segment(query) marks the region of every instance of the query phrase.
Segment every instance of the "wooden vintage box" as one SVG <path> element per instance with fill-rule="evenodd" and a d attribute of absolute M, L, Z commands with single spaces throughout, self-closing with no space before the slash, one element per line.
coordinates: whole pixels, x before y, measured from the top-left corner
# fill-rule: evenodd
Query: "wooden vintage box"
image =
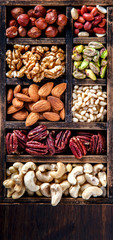
<path fill-rule="evenodd" d="M 90 5 L 94 5 L 99 4 L 107 7 L 107 33 L 105 37 L 99 38 L 95 37 L 73 38 L 73 22 L 71 19 L 70 11 L 72 6 L 79 7 L 84 4 L 89 5 L 89 0 L 78 0 L 72 1 L 64 0 L 66 1 L 60 0 L 55 1 L 47 0 L 40 1 L 20 0 L 16 1 L 16 0 L 5 1 L 0 0 L 0 203 L 39 203 L 37 204 L 45 203 L 50 203 L 50 199 L 42 197 L 30 197 L 26 196 L 19 199 L 15 201 L 15 200 L 6 197 L 6 192 L 3 187 L 2 184 L 6 176 L 6 170 L 7 166 L 11 165 L 16 161 L 26 162 L 31 160 L 37 163 L 49 162 L 51 163 L 61 161 L 65 163 L 103 163 L 107 165 L 107 198 L 92 198 L 86 202 L 81 198 L 76 199 L 68 197 L 63 198 L 60 204 L 94 204 L 100 203 L 104 204 L 113 203 L 113 151 L 112 147 L 113 143 L 113 59 L 113 4 L 112 0 L 104 0 L 103 3 L 96 0 L 90 0 Z M 9 86 L 14 86 L 17 84 L 25 85 L 29 85 L 32 81 L 23 80 L 19 79 L 10 79 L 6 78 L 6 68 L 5 53 L 7 48 L 16 43 L 20 44 L 41 45 L 57 45 L 61 46 L 65 49 L 66 53 L 66 74 L 62 77 L 55 81 L 58 83 L 67 82 L 67 90 L 65 94 L 65 99 L 66 117 L 64 122 L 45 122 L 48 128 L 48 129 L 52 129 L 91 130 L 95 130 L 104 131 L 107 137 L 107 154 L 103 155 L 93 156 L 95 155 L 85 156 L 82 160 L 78 160 L 72 155 L 67 155 L 45 156 L 41 157 L 26 155 L 6 155 L 5 139 L 6 131 L 10 129 L 26 129 L 24 122 L 20 121 L 8 121 L 6 117 L 6 91 Z M 52 6 L 59 7 L 63 9 L 69 19 L 68 24 L 66 28 L 66 32 L 63 37 L 56 38 L 52 39 L 46 38 L 33 39 L 29 38 L 24 38 L 6 39 L 5 34 L 8 11 L 10 11 L 11 7 L 18 6 L 23 6 L 26 8 L 30 6 L 34 6 L 38 4 L 41 4 L 50 8 Z M 80 123 L 82 122 L 74 123 L 72 121 L 71 108 L 72 94 L 73 84 L 84 85 L 102 85 L 107 91 L 107 122 L 102 122 Z M 83 80 L 77 80 L 73 79 L 72 74 L 72 58 L 71 58 L 73 46 L 75 44 L 88 44 L 91 40 L 96 41 L 100 41 L 106 45 L 108 52 L 108 62 L 107 75 L 106 79 L 97 79 L 96 82 L 89 79 Z"/>

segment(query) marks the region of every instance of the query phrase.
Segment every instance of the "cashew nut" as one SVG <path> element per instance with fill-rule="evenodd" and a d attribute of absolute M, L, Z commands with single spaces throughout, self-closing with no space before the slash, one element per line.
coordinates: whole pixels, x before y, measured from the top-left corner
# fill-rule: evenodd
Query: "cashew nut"
<path fill-rule="evenodd" d="M 72 169 L 72 170 L 68 175 L 68 182 L 73 185 L 77 184 L 76 183 L 76 176 L 81 175 L 79 174 L 83 174 L 83 167 L 81 166 L 76 166 L 76 167 Z"/>
<path fill-rule="evenodd" d="M 24 165 L 22 168 L 22 173 L 25 174 L 30 170 L 35 170 L 36 169 L 36 165 L 32 162 L 28 162 L 25 164 Z"/>
<path fill-rule="evenodd" d="M 22 197 L 25 192 L 25 187 L 23 186 L 20 192 L 14 192 L 12 195 L 13 200 L 14 199 L 18 199 L 18 198 Z"/>
<path fill-rule="evenodd" d="M 47 182 L 47 183 L 52 181 L 53 179 L 54 178 L 50 175 L 50 171 L 42 173 L 43 172 L 37 171 L 36 174 L 37 179 L 42 182 Z"/>
<path fill-rule="evenodd" d="M 62 190 L 63 194 L 70 186 L 70 183 L 68 181 L 64 181 L 60 183 L 61 188 L 62 186 Z"/>
<path fill-rule="evenodd" d="M 71 172 L 72 168 L 72 164 L 67 164 L 66 166 L 66 170 L 67 172 Z"/>
<path fill-rule="evenodd" d="M 81 192 L 82 192 L 87 188 L 93 186 L 91 184 L 87 183 L 86 183 L 82 185 L 81 188 Z"/>
<path fill-rule="evenodd" d="M 84 184 L 86 181 L 85 174 L 81 175 L 80 175 L 76 177 L 77 183 L 80 185 Z"/>
<path fill-rule="evenodd" d="M 31 191 L 26 188 L 26 191 L 29 196 L 33 196 L 34 194 L 35 193 Z"/>
<path fill-rule="evenodd" d="M 50 197 L 51 196 L 50 191 L 50 184 L 48 183 L 43 183 L 42 185 L 41 183 L 40 190 L 43 196 L 44 195 L 46 197 Z"/>
<path fill-rule="evenodd" d="M 84 173 L 92 173 L 93 169 L 93 166 L 91 164 L 87 163 L 83 165 L 84 171 Z"/>
<path fill-rule="evenodd" d="M 16 185 L 15 184 L 14 180 L 10 179 L 8 179 L 4 181 L 3 184 L 5 188 L 12 188 Z"/>
<path fill-rule="evenodd" d="M 51 193 L 51 202 L 52 206 L 56 206 L 60 201 L 62 197 L 62 189 L 60 185 L 61 184 L 52 184 L 50 189 Z"/>
<path fill-rule="evenodd" d="M 99 180 L 102 185 L 102 186 L 106 187 L 107 183 L 107 179 L 106 174 L 105 172 L 99 172 L 98 175 Z"/>
<path fill-rule="evenodd" d="M 102 189 L 98 187 L 94 186 L 92 186 L 87 188 L 83 191 L 82 196 L 82 198 L 86 200 L 88 200 L 91 196 L 98 197 L 96 196 L 101 196 L 103 193 Z"/>
<path fill-rule="evenodd" d="M 38 170 L 41 172 L 43 172 L 47 170 L 52 170 L 50 171 L 55 170 L 57 170 L 57 165 L 55 164 L 42 164 L 38 166 Z"/>
<path fill-rule="evenodd" d="M 54 179 L 55 183 L 59 183 L 58 184 L 65 180 L 67 180 L 67 174 L 65 173 L 62 177 L 58 179 Z"/>
<path fill-rule="evenodd" d="M 40 190 L 40 188 L 37 192 L 36 190 L 36 195 L 40 197 L 42 197 L 43 196 Z"/>
<path fill-rule="evenodd" d="M 70 195 L 69 194 L 69 189 L 68 189 L 66 190 L 65 190 L 63 194 L 66 196 Z"/>
<path fill-rule="evenodd" d="M 99 172 L 104 168 L 104 165 L 102 164 L 97 164 L 95 165 L 94 166 L 94 170 L 93 168 L 94 172 L 94 176 L 95 175 Z"/>
<path fill-rule="evenodd" d="M 86 173 L 85 175 L 87 182 L 91 184 L 92 185 L 93 185 L 97 186 L 99 183 L 99 182 L 98 178 L 94 176 L 91 174 Z"/>
<path fill-rule="evenodd" d="M 16 162 L 13 164 L 14 168 L 16 168 L 18 170 L 19 174 L 21 174 L 22 168 L 24 165 L 20 162 Z"/>
<path fill-rule="evenodd" d="M 28 171 L 24 177 L 24 181 L 25 187 L 29 190 L 33 192 L 35 192 L 39 190 L 39 186 L 35 184 L 35 175 L 34 171 Z"/>
<path fill-rule="evenodd" d="M 20 192 L 23 186 L 23 176 L 21 175 L 15 175 L 13 178 L 15 182 L 15 184 L 14 191 L 19 192 Z"/>
<path fill-rule="evenodd" d="M 64 174 L 66 171 L 65 165 L 61 162 L 58 162 L 57 165 L 57 171 L 51 171 L 50 174 L 53 178 L 61 178 Z"/>
<path fill-rule="evenodd" d="M 80 185 L 78 184 L 74 186 L 71 186 L 69 190 L 70 195 L 74 198 L 77 198 L 78 196 L 79 191 L 80 189 Z"/>
<path fill-rule="evenodd" d="M 16 172 L 17 172 L 17 171 L 14 166 L 10 166 L 9 169 L 10 173 L 12 174 Z"/>

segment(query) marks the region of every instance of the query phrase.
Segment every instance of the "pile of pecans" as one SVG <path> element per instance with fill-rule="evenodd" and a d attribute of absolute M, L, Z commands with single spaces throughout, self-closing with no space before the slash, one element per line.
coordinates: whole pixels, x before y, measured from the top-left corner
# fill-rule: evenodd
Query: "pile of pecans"
<path fill-rule="evenodd" d="M 40 37 L 44 32 L 46 36 L 47 37 L 55 37 L 59 34 L 57 33 L 61 34 L 64 31 L 65 27 L 67 24 L 67 19 L 66 15 L 59 12 L 59 14 L 56 9 L 49 9 L 46 11 L 45 7 L 42 6 L 42 5 L 38 5 L 33 8 L 35 9 L 29 9 L 27 13 L 25 13 L 24 9 L 20 7 L 13 8 L 11 11 L 11 16 L 14 18 L 9 21 L 9 26 L 6 30 L 6 36 L 9 38 L 14 38 L 18 35 L 21 37 L 26 37 L 27 34 L 28 36 L 29 37 L 33 38 L 37 38 Z"/>
<path fill-rule="evenodd" d="M 25 76 L 29 79 L 31 79 L 35 82 L 39 82 L 45 78 L 55 79 L 59 77 L 65 73 L 65 55 L 63 49 L 56 47 L 58 46 L 52 46 L 50 50 L 49 47 L 45 46 L 44 47 L 40 46 L 35 46 L 31 47 L 28 45 L 23 45 L 15 44 L 14 47 L 13 51 L 9 50 L 7 50 L 6 55 L 6 61 L 10 71 L 7 72 L 6 75 L 9 78 L 21 78 Z"/>
<path fill-rule="evenodd" d="M 106 60 L 108 52 L 107 51 L 107 50 L 101 42 L 90 42 L 89 41 L 88 46 L 80 45 L 76 46 L 73 48 L 73 52 L 72 59 L 74 60 L 73 73 L 74 78 L 79 79 L 84 79 L 87 77 L 95 81 L 97 78 L 98 77 L 104 78 L 106 73 L 107 67 L 107 60 Z"/>
<path fill-rule="evenodd" d="M 39 120 L 57 121 L 66 119 L 65 118 L 65 109 L 63 101 L 61 100 L 62 96 L 66 89 L 67 85 L 66 83 L 57 84 L 54 88 L 54 82 L 48 82 L 40 87 L 38 85 L 34 84 L 30 85 L 28 88 L 25 88 L 21 89 L 21 85 L 17 85 L 14 89 L 10 88 L 7 93 L 7 101 L 8 105 L 11 104 L 7 109 L 7 114 L 11 116 L 13 120 L 17 120 L 21 121 L 26 120 L 25 124 L 26 126 L 30 126 L 34 124 Z"/>
<path fill-rule="evenodd" d="M 13 130 L 13 132 L 8 132 L 6 136 L 6 143 L 7 153 L 10 154 L 21 154 L 25 152 L 26 153 L 33 155 L 44 155 L 48 154 L 51 155 L 64 153 L 68 152 L 70 147 L 72 152 L 77 159 L 80 159 L 88 153 L 98 155 L 106 153 L 106 143 L 105 138 L 101 133 L 95 134 L 87 132 L 79 132 L 75 134 L 71 137 L 72 133 L 68 130 L 62 131 L 48 131 L 46 126 L 44 125 L 39 125 L 39 126 L 31 130 L 27 133 L 26 131 L 22 130 Z"/>
<path fill-rule="evenodd" d="M 81 86 L 75 85 L 73 90 L 72 99 L 72 110 L 73 122 L 96 122 L 103 121 L 107 113 L 106 107 L 107 105 L 107 92 L 102 90 L 102 86 L 97 85 L 93 86 Z"/>
<path fill-rule="evenodd" d="M 93 35 L 94 34 L 98 37 L 102 37 L 106 35 L 106 30 L 105 28 L 106 24 L 106 20 L 105 15 L 107 12 L 106 8 L 102 7 L 98 5 L 95 7 L 83 5 L 81 8 L 82 9 L 78 9 L 72 8 L 71 13 L 72 18 L 77 21 L 74 22 L 74 34 L 77 35 L 79 36 L 77 37 L 88 37 Z"/>
<path fill-rule="evenodd" d="M 30 196 L 32 196 L 35 194 L 39 197 L 43 196 L 51 199 L 51 205 L 56 206 L 60 202 L 62 197 L 64 196 L 66 197 L 70 195 L 72 198 L 76 198 L 81 197 L 85 200 L 87 200 L 91 197 L 97 197 L 101 196 L 105 198 L 106 194 L 107 179 L 106 172 L 106 168 L 104 164 L 97 164 L 93 165 L 88 163 L 84 164 L 65 164 L 61 162 L 50 164 L 44 164 L 38 165 L 32 162 L 28 162 L 24 164 L 20 162 L 16 162 L 7 169 L 7 179 L 2 183 L 7 190 L 7 198 L 12 197 L 12 199 L 18 199 L 23 196 L 25 192 Z"/>

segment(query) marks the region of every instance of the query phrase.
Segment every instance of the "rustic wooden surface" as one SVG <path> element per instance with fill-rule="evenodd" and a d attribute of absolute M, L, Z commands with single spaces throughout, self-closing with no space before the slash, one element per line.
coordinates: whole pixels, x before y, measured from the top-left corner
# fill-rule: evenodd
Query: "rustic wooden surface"
<path fill-rule="evenodd" d="M 17 204 L 13 205 L 0 205 L 0 239 L 3 240 L 46 240 L 107 240 L 113 240 L 113 205 L 96 205 L 84 206 L 60 205 L 54 208 L 49 205 L 32 205 L 34 204 L 28 205 L 20 205 Z"/>

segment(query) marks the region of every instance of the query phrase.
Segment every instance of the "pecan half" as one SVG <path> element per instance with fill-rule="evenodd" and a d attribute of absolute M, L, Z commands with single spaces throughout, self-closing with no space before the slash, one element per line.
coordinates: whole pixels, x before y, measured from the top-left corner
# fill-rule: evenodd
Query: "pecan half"
<path fill-rule="evenodd" d="M 35 155 L 46 155 L 48 152 L 48 146 L 43 144 L 44 143 L 42 143 L 35 141 L 32 140 L 28 142 L 27 141 L 25 151 L 30 154 Z"/>
<path fill-rule="evenodd" d="M 19 153 L 18 150 L 18 141 L 16 135 L 13 133 L 8 133 L 6 136 L 6 143 L 7 153 L 10 154 Z"/>
<path fill-rule="evenodd" d="M 27 137 L 25 133 L 25 131 L 21 130 L 15 130 L 14 129 L 13 134 L 14 132 L 17 138 L 19 143 L 19 147 L 23 149 L 24 149 L 27 141 Z"/>
<path fill-rule="evenodd" d="M 71 131 L 67 130 L 65 132 L 61 131 L 56 135 L 55 144 L 56 149 L 57 149 L 56 151 L 57 153 L 57 150 L 60 151 L 64 150 L 65 149 L 66 149 L 68 143 L 71 135 Z"/>
<path fill-rule="evenodd" d="M 54 155 L 56 151 L 55 148 L 55 140 L 53 136 L 54 136 L 55 132 L 53 131 L 51 132 L 50 132 L 46 140 L 46 144 L 48 147 L 48 149 L 50 153 L 50 155 Z"/>
<path fill-rule="evenodd" d="M 98 141 L 98 137 L 99 139 L 98 135 L 94 135 L 91 137 L 90 146 L 90 153 L 92 154 L 96 154 L 96 152 Z"/>
<path fill-rule="evenodd" d="M 98 142 L 96 150 L 96 154 L 101 154 L 106 152 L 106 142 L 104 136 L 102 136 L 99 132 L 98 134 Z"/>
<path fill-rule="evenodd" d="M 46 138 L 49 133 L 49 131 L 48 131 L 46 126 L 45 125 L 41 125 L 37 127 L 30 131 L 27 136 L 28 140 L 40 141 Z"/>
<path fill-rule="evenodd" d="M 77 159 L 81 159 L 85 154 L 86 156 L 87 151 L 85 146 L 80 139 L 76 137 L 73 137 L 70 139 L 69 146 L 72 152 L 75 156 Z"/>

